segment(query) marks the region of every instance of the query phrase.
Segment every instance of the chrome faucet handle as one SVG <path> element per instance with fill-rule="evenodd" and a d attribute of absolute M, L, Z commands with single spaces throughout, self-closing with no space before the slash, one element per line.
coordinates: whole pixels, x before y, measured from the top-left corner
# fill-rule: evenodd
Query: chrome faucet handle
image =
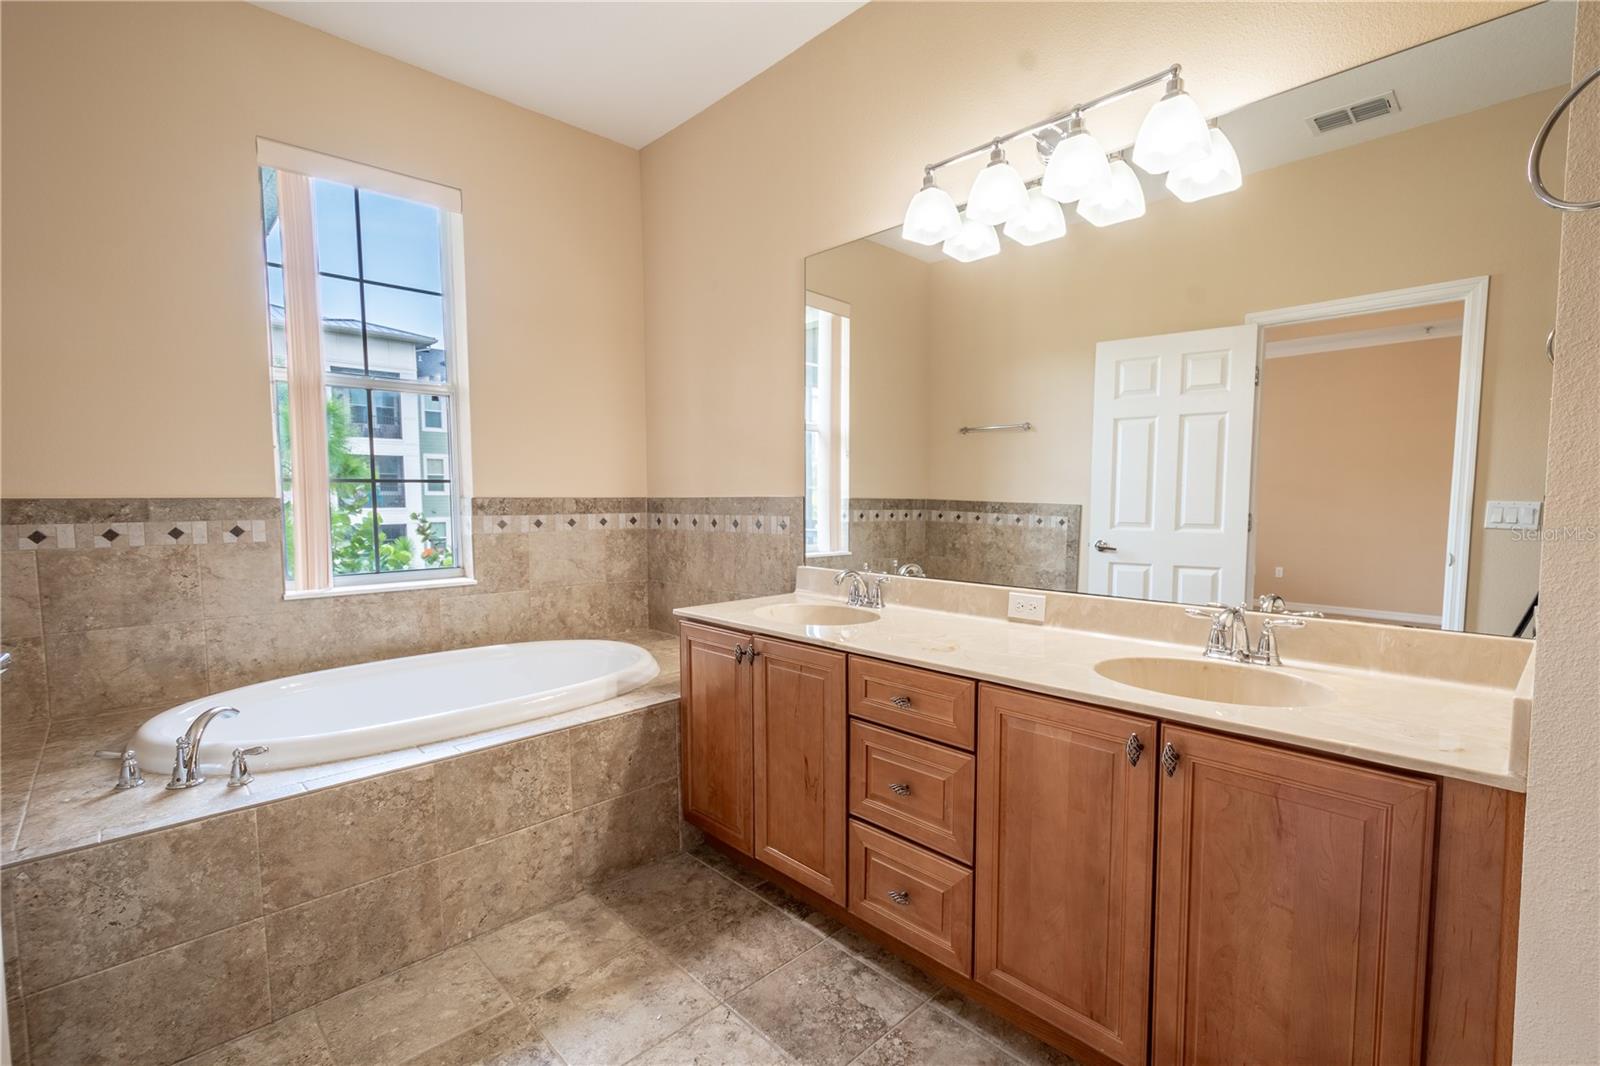
<path fill-rule="evenodd" d="M 125 750 L 106 750 L 94 752 L 97 758 L 120 761 L 118 780 L 114 787 L 114 791 L 123 791 L 144 785 L 144 779 L 134 749 Z"/>
<path fill-rule="evenodd" d="M 1276 630 L 1282 628 L 1303 628 L 1306 624 L 1303 619 L 1295 618 L 1272 617 L 1263 620 L 1260 637 L 1253 657 L 1254 661 L 1262 665 L 1275 666 L 1281 665 Z"/>
<path fill-rule="evenodd" d="M 891 582 L 891 577 L 886 575 L 876 575 L 871 583 L 870 590 L 866 599 L 865 606 L 875 609 L 882 609 L 884 605 L 883 594 L 883 587 Z"/>
<path fill-rule="evenodd" d="M 187 736 L 179 736 L 176 741 L 176 750 L 174 764 L 171 778 L 165 787 L 169 790 L 177 790 L 187 788 L 200 782 L 190 779 L 191 770 L 189 764 L 190 741 Z"/>
<path fill-rule="evenodd" d="M 226 785 L 231 788 L 241 787 L 251 782 L 254 777 L 248 766 L 247 758 L 267 753 L 271 749 L 264 745 L 257 745 L 249 748 L 233 750 L 229 781 Z"/>

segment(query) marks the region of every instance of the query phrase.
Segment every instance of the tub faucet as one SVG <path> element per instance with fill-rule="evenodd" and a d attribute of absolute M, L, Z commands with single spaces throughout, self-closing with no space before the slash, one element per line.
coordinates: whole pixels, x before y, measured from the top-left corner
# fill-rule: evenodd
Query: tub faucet
<path fill-rule="evenodd" d="M 200 769 L 200 749 L 203 736 L 211 721 L 217 718 L 229 719 L 238 716 L 240 712 L 237 708 L 228 706 L 217 706 L 204 711 L 191 722 L 185 734 L 177 739 L 172 777 L 165 788 L 172 790 L 190 788 L 202 783 L 206 780 Z"/>

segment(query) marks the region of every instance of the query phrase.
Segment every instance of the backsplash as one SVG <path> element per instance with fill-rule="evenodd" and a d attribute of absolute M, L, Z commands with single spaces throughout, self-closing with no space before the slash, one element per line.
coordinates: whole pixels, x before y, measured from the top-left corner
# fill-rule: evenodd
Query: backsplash
<path fill-rule="evenodd" d="M 849 508 L 849 555 L 816 558 L 817 565 L 888 568 L 891 562 L 920 564 L 930 576 L 945 580 L 977 582 L 1074 592 L 1077 586 L 1081 505 L 967 500 L 853 498 Z"/>
<path fill-rule="evenodd" d="M 676 607 L 793 591 L 795 570 L 803 557 L 802 497 L 660 497 L 649 500 L 649 624 L 652 629 L 676 632 L 672 611 Z"/>

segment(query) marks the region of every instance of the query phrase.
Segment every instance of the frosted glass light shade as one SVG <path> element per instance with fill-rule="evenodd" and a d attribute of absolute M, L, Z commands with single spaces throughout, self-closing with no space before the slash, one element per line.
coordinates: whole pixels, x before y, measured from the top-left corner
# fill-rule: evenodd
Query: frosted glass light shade
<path fill-rule="evenodd" d="M 1066 223 L 1061 205 L 1037 188 L 1029 191 L 1028 205 L 1023 212 L 1015 216 L 1005 224 L 1003 232 L 1006 237 L 1019 244 L 1026 246 L 1035 245 L 1064 236 L 1066 232 Z"/>
<path fill-rule="evenodd" d="M 1237 155 L 1230 141 L 1220 129 L 1214 128 L 1210 132 L 1210 150 L 1204 155 L 1175 167 L 1169 172 L 1165 185 L 1176 197 L 1185 202 L 1193 202 L 1239 189 L 1242 184 L 1242 172 Z"/>
<path fill-rule="evenodd" d="M 998 237 L 992 225 L 981 223 L 971 218 L 970 213 L 964 220 L 959 233 L 943 243 L 942 250 L 949 257 L 961 262 L 972 262 L 998 254 L 1000 246 Z"/>
<path fill-rule="evenodd" d="M 903 238 L 914 243 L 931 246 L 949 239 L 961 230 L 961 218 L 953 198 L 944 190 L 928 183 L 911 200 L 907 208 L 901 233 Z"/>
<path fill-rule="evenodd" d="M 969 220 L 992 226 L 1002 224 L 1026 209 L 1028 197 L 1026 185 L 1020 174 L 1003 158 L 986 166 L 975 179 L 968 197 L 966 216 Z"/>
<path fill-rule="evenodd" d="M 1203 113 L 1193 98 L 1180 90 L 1164 97 L 1153 106 L 1141 125 L 1133 147 L 1132 161 L 1150 174 L 1161 174 L 1206 152 L 1210 145 L 1209 129 Z"/>
<path fill-rule="evenodd" d="M 1043 176 L 1041 187 L 1046 195 L 1062 203 L 1070 203 L 1078 200 L 1090 189 L 1109 179 L 1109 162 L 1102 145 L 1089 133 L 1079 132 L 1067 136 L 1057 144 L 1051 155 Z"/>
<path fill-rule="evenodd" d="M 1140 180 L 1125 160 L 1118 159 L 1110 163 L 1110 177 L 1108 181 L 1085 194 L 1078 202 L 1077 213 L 1087 221 L 1100 228 L 1140 217 L 1145 213 L 1145 201 Z"/>

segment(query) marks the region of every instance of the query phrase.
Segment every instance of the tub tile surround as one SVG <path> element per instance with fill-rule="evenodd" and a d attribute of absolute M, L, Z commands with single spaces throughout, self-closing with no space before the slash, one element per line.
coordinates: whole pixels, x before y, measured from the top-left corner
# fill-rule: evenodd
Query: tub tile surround
<path fill-rule="evenodd" d="M 450 755 L 425 765 L 367 769 L 374 776 L 281 796 L 276 801 L 8 866 L 0 874 L 16 1044 L 30 1049 L 32 1063 L 169 1063 L 302 1012 L 458 947 L 681 849 L 675 699 L 609 717 Z M 359 1038 L 343 1044 L 324 1018 L 322 1031 L 335 1048 L 364 1048 Z M 435 1026 L 419 1037 L 418 1053 L 431 1047 Z M 194 1025 L 195 996 L 205 1009 L 205 1024 Z M 277 1048 L 281 1041 L 256 1038 L 253 1045 Z M 455 981 L 427 979 L 429 990 Z"/>
<path fill-rule="evenodd" d="M 634 1063 L 671 1066 L 697 1061 L 758 1066 L 787 1063 L 890 1066 L 945 1062 L 973 1066 L 1066 1066 L 1072 1060 L 955 993 L 946 991 L 861 938 L 833 927 L 802 903 L 702 846 L 659 859 L 582 891 L 460 946 L 453 946 L 183 1060 L 184 1066 L 252 1066 L 285 1063 L 332 1066 L 450 1066 L 477 1061 L 537 1065 Z"/>
<path fill-rule="evenodd" d="M 997 501 L 858 497 L 849 501 L 849 554 L 816 559 L 820 566 L 887 568 L 891 561 L 920 563 L 929 574 L 948 581 L 993 583 L 1024 588 L 1075 591 L 1077 584 L 1082 506 L 1076 504 Z"/>

